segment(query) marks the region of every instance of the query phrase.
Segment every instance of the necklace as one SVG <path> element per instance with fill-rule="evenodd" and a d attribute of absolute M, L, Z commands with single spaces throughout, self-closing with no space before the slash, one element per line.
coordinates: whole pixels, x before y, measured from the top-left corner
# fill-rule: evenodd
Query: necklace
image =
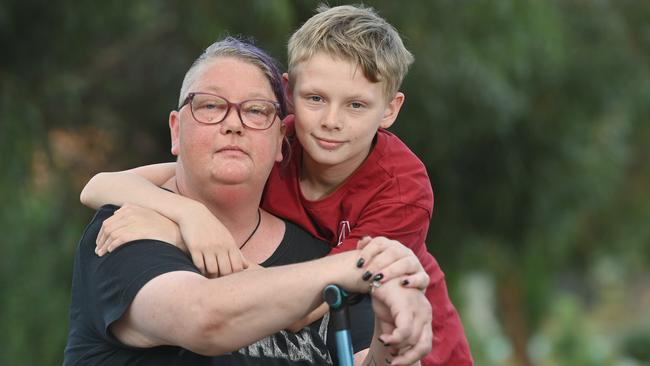
<path fill-rule="evenodd" d="M 255 227 L 251 233 L 248 237 L 239 248 L 241 250 L 248 242 L 251 239 L 258 229 L 260 225 L 261 221 L 261 211 L 258 207 L 258 218 L 257 223 Z"/>
<path fill-rule="evenodd" d="M 255 227 L 251 233 L 239 248 L 241 250 L 249 241 L 254 235 L 258 229 L 260 225 L 261 221 L 261 211 L 258 207 L 258 218 L 257 223 Z M 178 194 L 181 194 L 178 184 L 176 179 L 174 179 L 176 188 Z"/>

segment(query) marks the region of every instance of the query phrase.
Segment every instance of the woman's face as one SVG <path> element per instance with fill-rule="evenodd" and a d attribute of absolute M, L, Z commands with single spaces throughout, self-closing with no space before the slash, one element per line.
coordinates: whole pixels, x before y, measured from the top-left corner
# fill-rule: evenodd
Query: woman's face
<path fill-rule="evenodd" d="M 205 189 L 214 184 L 224 185 L 255 184 L 262 189 L 275 162 L 282 160 L 283 128 L 278 116 L 271 127 L 266 130 L 253 130 L 245 128 L 242 124 L 236 109 L 232 107 L 223 121 L 217 124 L 201 124 L 192 117 L 191 106 L 187 104 L 178 111 L 170 112 L 170 125 L 172 136 L 172 153 L 178 157 L 188 184 L 195 189 Z M 277 101 L 267 78 L 258 67 L 234 57 L 219 57 L 199 66 L 195 80 L 189 88 L 189 92 L 202 92 L 216 94 L 233 103 L 239 103 L 245 100 L 258 99 Z"/>

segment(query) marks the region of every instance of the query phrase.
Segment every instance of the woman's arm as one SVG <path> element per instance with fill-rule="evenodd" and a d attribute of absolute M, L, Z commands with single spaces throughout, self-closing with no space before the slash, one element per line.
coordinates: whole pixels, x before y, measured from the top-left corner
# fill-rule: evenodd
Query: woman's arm
<path fill-rule="evenodd" d="M 353 266 L 359 253 L 349 252 L 335 257 L 327 257 L 309 262 L 240 272 L 232 275 L 216 279 L 206 279 L 194 273 L 183 271 L 168 272 L 151 280 L 139 290 L 124 316 L 112 328 L 114 335 L 125 344 L 138 347 L 148 347 L 160 345 L 178 345 L 203 355 L 214 355 L 235 350 L 276 332 L 303 316 L 322 300 L 322 289 L 332 282 L 352 292 L 369 291 L 361 277 L 361 270 Z"/>
<path fill-rule="evenodd" d="M 227 277 L 209 280 L 190 272 L 182 271 L 169 272 L 154 278 L 140 289 L 124 315 L 111 328 L 115 336 L 124 344 L 137 347 L 149 347 L 161 345 L 177 345 L 204 355 L 215 355 L 233 351 L 265 336 L 276 332 L 305 314 L 322 300 L 322 289 L 329 284 L 336 284 L 350 292 L 364 293 L 370 291 L 367 282 L 362 279 L 363 269 L 355 266 L 360 253 L 356 250 L 308 262 L 241 272 Z M 429 305 L 425 299 L 418 303 L 403 295 L 409 290 L 417 296 L 423 296 L 418 290 L 404 288 L 398 284 L 384 284 L 373 293 L 373 309 L 376 295 L 380 289 L 385 291 L 384 297 L 376 297 L 383 315 L 375 315 L 379 320 L 366 362 L 374 360 L 375 364 L 385 364 L 386 354 L 390 354 L 392 347 L 385 347 L 378 339 L 392 342 L 400 349 L 405 349 L 404 358 L 394 360 L 396 365 L 405 365 L 414 362 L 427 353 L 426 347 L 431 345 L 430 331 L 420 342 L 412 343 L 412 336 L 416 336 L 416 327 L 420 322 L 413 321 L 411 314 L 418 309 L 419 304 Z M 384 321 L 391 326 L 390 334 L 380 328 Z M 407 343 L 414 347 L 400 346 Z M 428 321 L 425 328 L 430 329 Z"/>

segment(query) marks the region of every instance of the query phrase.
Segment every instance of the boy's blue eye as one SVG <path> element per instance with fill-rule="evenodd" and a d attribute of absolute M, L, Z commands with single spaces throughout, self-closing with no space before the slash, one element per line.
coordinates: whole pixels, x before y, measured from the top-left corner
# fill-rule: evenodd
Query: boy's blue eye
<path fill-rule="evenodd" d="M 322 101 L 322 97 L 315 95 L 309 97 L 309 100 L 313 102 L 320 102 Z"/>
<path fill-rule="evenodd" d="M 363 107 L 362 103 L 357 102 L 353 102 L 350 104 L 353 109 L 358 109 Z"/>

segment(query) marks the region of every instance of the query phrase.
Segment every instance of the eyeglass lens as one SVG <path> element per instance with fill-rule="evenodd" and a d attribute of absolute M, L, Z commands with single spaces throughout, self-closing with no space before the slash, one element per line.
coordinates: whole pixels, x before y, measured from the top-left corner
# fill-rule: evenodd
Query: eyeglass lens
<path fill-rule="evenodd" d="M 229 105 L 238 109 L 239 115 L 242 123 L 248 127 L 261 129 L 269 126 L 274 120 L 276 112 L 276 108 L 274 104 L 268 101 L 260 100 L 250 100 L 239 103 L 229 103 L 226 99 L 216 96 L 201 94 L 195 94 L 192 100 L 191 106 L 194 117 L 200 122 L 210 124 L 218 123 L 224 120 L 229 110 Z"/>

